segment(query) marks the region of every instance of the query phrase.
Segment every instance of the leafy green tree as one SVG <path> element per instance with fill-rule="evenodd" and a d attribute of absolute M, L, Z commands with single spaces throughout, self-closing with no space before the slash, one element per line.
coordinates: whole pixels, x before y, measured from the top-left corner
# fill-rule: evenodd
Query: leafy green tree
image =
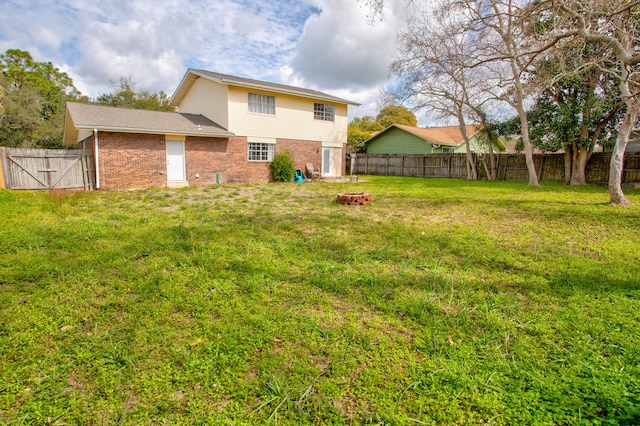
<path fill-rule="evenodd" d="M 169 105 L 169 96 L 163 91 L 154 93 L 146 91 L 135 92 L 136 83 L 132 81 L 131 77 L 121 77 L 117 83 L 112 83 L 114 92 L 100 95 L 96 98 L 95 102 L 99 104 L 117 107 L 121 107 L 162 111 L 174 111 L 173 107 Z"/>
<path fill-rule="evenodd" d="M 356 117 L 348 124 L 347 133 L 348 142 L 347 144 L 349 152 L 360 152 L 363 148 L 360 144 L 370 138 L 374 132 L 382 130 L 384 127 L 370 116 L 365 116 L 363 117 Z"/>
<path fill-rule="evenodd" d="M 622 119 L 624 106 L 615 88 L 616 83 L 612 76 L 604 72 L 601 66 L 585 66 L 603 55 L 596 44 L 588 44 L 578 49 L 570 48 L 536 62 L 536 78 L 542 81 L 552 82 L 542 90 L 533 107 L 527 112 L 532 146 L 544 151 L 554 151 L 565 150 L 565 180 L 572 185 L 586 185 L 586 165 L 597 145 L 606 146 L 611 143 L 611 138 Z M 500 126 L 501 133 L 507 135 L 520 133 L 520 120 L 516 118 Z M 574 72 L 568 74 L 567 69 L 574 68 Z"/>
<path fill-rule="evenodd" d="M 362 117 L 355 117 L 348 125 L 354 127 L 362 131 L 378 131 L 383 129 L 382 125 L 375 121 L 372 116 L 366 116 Z"/>
<path fill-rule="evenodd" d="M 4 105 L 3 107 L 2 101 L 5 95 L 5 91 L 6 92 L 3 86 L 1 84 L 0 86 L 0 117 L 2 116 L 4 109 Z"/>
<path fill-rule="evenodd" d="M 384 129 L 392 124 L 398 124 L 412 126 L 417 126 L 417 119 L 414 113 L 402 105 L 390 105 L 381 109 L 376 118 L 376 122 L 380 124 Z"/>
<path fill-rule="evenodd" d="M 57 68 L 50 62 L 35 62 L 29 52 L 16 49 L 10 49 L 0 56 L 0 83 L 5 93 L 1 101 L 4 112 L 0 120 L 0 145 L 42 148 L 55 148 L 64 146 L 62 141 L 65 101 L 87 101 L 75 87 L 71 78 Z"/>
<path fill-rule="evenodd" d="M 43 120 L 40 115 L 42 107 L 43 99 L 36 89 L 26 86 L 19 88 L 13 86 L 2 76 L 0 76 L 0 86 L 6 94 L 1 101 L 4 111 L 0 119 L 0 145 L 16 147 L 36 147 L 37 143 L 36 135 L 38 127 Z"/>

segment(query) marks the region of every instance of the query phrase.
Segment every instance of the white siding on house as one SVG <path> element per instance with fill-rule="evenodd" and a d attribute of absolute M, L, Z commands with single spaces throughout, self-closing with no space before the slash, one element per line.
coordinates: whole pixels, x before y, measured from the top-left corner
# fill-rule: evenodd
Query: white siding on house
<path fill-rule="evenodd" d="M 229 130 L 237 135 L 302 140 L 312 140 L 340 144 L 347 142 L 347 106 L 343 104 L 329 104 L 335 106 L 335 121 L 328 121 L 314 120 L 314 99 L 306 98 L 272 92 L 230 86 L 229 91 Z M 248 92 L 275 96 L 276 115 L 253 113 L 248 111 Z"/>
<path fill-rule="evenodd" d="M 227 107 L 228 97 L 228 88 L 226 85 L 217 83 L 203 78 L 198 78 L 179 104 L 179 112 L 184 113 L 201 114 L 228 130 L 235 133 L 229 126 L 229 112 Z"/>

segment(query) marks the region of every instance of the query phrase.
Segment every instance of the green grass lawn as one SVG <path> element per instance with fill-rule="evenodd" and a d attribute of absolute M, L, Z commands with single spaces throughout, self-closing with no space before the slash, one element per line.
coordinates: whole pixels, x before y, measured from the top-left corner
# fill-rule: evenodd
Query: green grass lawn
<path fill-rule="evenodd" d="M 606 186 L 569 187 L 547 181 L 541 189 L 520 183 L 430 179 L 363 177 L 368 182 L 236 185 L 122 192 L 50 193 L 0 191 L 0 424 L 505 424 L 640 424 L 640 191 L 626 189 L 631 208 L 611 207 Z M 333 201 L 339 192 L 369 191 L 374 201 L 367 207 L 342 206 Z"/>

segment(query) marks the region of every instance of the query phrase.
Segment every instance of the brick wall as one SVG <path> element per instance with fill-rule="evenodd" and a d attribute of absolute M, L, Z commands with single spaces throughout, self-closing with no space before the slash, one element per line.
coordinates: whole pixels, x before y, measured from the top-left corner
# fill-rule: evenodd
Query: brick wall
<path fill-rule="evenodd" d="M 216 173 L 219 173 L 220 183 L 231 182 L 243 182 L 260 183 L 272 181 L 271 171 L 268 162 L 251 162 L 247 160 L 248 152 L 248 143 L 246 137 L 217 138 L 195 137 L 186 137 L 186 159 L 187 179 L 190 185 L 216 184 Z M 287 149 L 293 153 L 295 167 L 304 171 L 306 162 L 312 163 L 319 170 L 321 158 L 320 150 L 321 142 L 278 139 L 276 143 L 276 153 Z"/>
<path fill-rule="evenodd" d="M 134 189 L 166 186 L 166 144 L 164 135 L 136 134 L 129 133 L 99 132 L 100 189 Z M 272 177 L 268 162 L 251 162 L 247 160 L 248 146 L 247 137 L 216 138 L 188 136 L 185 141 L 186 178 L 190 185 L 202 185 L 215 184 L 217 173 L 221 183 L 246 182 L 259 183 L 272 181 Z M 276 152 L 287 150 L 293 152 L 295 169 L 305 170 L 306 163 L 312 163 L 317 171 L 321 168 L 321 142 L 278 139 L 276 143 Z M 94 136 L 85 139 L 86 150 L 94 151 Z"/>
<path fill-rule="evenodd" d="M 291 151 L 293 155 L 295 168 L 301 170 L 306 173 L 305 167 L 306 163 L 312 163 L 315 171 L 321 171 L 321 149 L 322 145 L 321 142 L 315 141 L 304 141 L 284 139 L 278 139 L 276 143 L 276 152 L 287 150 Z"/>
<path fill-rule="evenodd" d="M 251 162 L 247 161 L 248 151 L 247 137 L 216 138 L 198 137 L 187 137 L 185 146 L 186 156 L 186 169 L 187 179 L 190 185 L 203 185 L 216 183 L 216 173 L 219 173 L 220 183 L 235 182 L 250 182 L 254 183 L 267 182 L 271 179 L 269 164 L 265 162 Z"/>
<path fill-rule="evenodd" d="M 164 135 L 106 132 L 99 132 L 98 137 L 100 184 L 100 189 L 134 189 L 166 186 L 166 147 Z"/>

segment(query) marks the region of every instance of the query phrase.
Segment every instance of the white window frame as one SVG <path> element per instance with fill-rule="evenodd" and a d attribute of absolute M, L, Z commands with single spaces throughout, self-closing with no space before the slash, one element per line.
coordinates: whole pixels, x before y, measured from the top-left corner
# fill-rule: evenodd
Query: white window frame
<path fill-rule="evenodd" d="M 252 113 L 264 114 L 271 115 L 275 115 L 275 96 L 248 92 L 248 111 Z"/>
<path fill-rule="evenodd" d="M 248 142 L 248 161 L 253 162 L 269 162 L 273 160 L 275 153 L 275 144 L 271 143 L 257 142 Z"/>
<path fill-rule="evenodd" d="M 333 105 L 318 103 L 314 103 L 314 120 L 327 121 L 335 122 L 335 108 Z"/>

